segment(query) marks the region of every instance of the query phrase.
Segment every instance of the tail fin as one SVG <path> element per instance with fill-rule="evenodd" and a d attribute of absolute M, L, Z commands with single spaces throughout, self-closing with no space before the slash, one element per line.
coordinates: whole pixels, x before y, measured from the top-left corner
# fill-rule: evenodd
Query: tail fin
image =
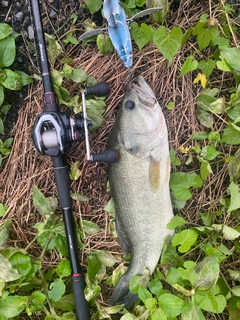
<path fill-rule="evenodd" d="M 126 275 L 122 275 L 124 276 L 121 278 L 113 292 L 109 302 L 110 307 L 111 306 L 115 305 L 124 304 L 125 308 L 128 310 L 132 309 L 135 303 L 138 299 L 138 295 L 136 294 L 132 294 L 129 289 L 129 280 L 128 280 Z"/>

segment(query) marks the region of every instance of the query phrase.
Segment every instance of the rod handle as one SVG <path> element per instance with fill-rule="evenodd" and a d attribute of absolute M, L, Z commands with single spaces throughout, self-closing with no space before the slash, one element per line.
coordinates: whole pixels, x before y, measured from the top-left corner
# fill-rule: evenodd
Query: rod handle
<path fill-rule="evenodd" d="M 84 274 L 82 273 L 78 273 L 80 274 L 73 274 L 72 277 L 72 286 L 74 294 L 76 314 L 76 319 L 79 320 L 90 320 L 90 315 L 88 303 L 86 299 L 85 298 L 84 292 L 85 284 Z"/>

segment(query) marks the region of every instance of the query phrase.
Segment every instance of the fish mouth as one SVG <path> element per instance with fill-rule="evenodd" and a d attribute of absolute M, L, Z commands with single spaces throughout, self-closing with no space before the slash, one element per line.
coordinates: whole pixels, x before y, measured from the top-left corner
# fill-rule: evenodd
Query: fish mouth
<path fill-rule="evenodd" d="M 152 90 L 146 82 L 142 76 L 138 76 L 135 80 L 135 82 L 132 82 L 128 84 L 126 91 L 134 91 L 137 96 L 138 96 L 139 100 L 143 105 L 143 107 L 148 107 L 152 108 L 156 105 L 157 101 L 155 96 Z"/>

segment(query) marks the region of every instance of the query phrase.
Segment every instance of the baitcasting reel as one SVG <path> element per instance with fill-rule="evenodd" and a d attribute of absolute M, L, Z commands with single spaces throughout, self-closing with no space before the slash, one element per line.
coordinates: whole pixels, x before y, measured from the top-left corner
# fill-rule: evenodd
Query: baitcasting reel
<path fill-rule="evenodd" d="M 48 93 L 44 94 L 44 102 L 45 110 L 48 110 L 38 116 L 33 127 L 32 134 L 33 141 L 38 152 L 44 155 L 55 157 L 60 154 L 64 154 L 65 150 L 75 141 L 83 141 L 85 137 L 86 149 L 86 159 L 95 162 L 101 162 L 112 163 L 117 161 L 117 154 L 115 150 L 109 149 L 102 153 L 96 154 L 90 154 L 90 148 L 88 136 L 88 127 L 92 125 L 91 120 L 87 119 L 85 97 L 85 95 L 92 95 L 103 96 L 108 95 L 109 91 L 108 85 L 106 82 L 102 82 L 97 85 L 85 88 L 82 92 L 82 102 L 83 112 L 74 118 L 69 116 L 67 113 L 55 112 L 57 103 L 55 100 L 55 95 Z"/>

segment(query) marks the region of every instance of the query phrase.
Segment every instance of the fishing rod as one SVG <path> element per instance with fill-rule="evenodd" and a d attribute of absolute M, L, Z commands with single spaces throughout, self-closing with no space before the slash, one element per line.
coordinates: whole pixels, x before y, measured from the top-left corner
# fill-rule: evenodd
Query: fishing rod
<path fill-rule="evenodd" d="M 110 92 L 106 82 L 102 82 L 94 86 L 85 88 L 82 92 L 82 96 L 83 112 L 79 114 L 76 118 L 70 117 L 69 114 L 61 112 L 58 103 L 56 96 L 53 90 L 48 59 L 41 18 L 39 0 L 30 0 L 39 54 L 39 58 L 43 87 L 43 113 L 39 114 L 36 119 L 32 129 L 32 139 L 37 150 L 40 154 L 50 156 L 53 161 L 53 170 L 58 192 L 59 204 L 62 210 L 66 236 L 72 272 L 72 287 L 74 296 L 76 317 L 77 320 L 90 320 L 89 306 L 84 294 L 85 282 L 84 275 L 80 267 L 75 224 L 72 212 L 72 200 L 70 194 L 70 184 L 69 171 L 65 155 L 65 151 L 71 145 L 73 141 L 81 141 L 85 138 L 87 154 L 86 159 L 92 161 L 98 161 L 110 163 L 117 161 L 117 155 L 115 150 L 110 149 L 98 154 L 90 154 L 90 148 L 88 136 L 88 128 L 91 124 L 91 121 L 87 119 L 85 100 L 85 95 L 92 95 L 105 96 Z"/>

